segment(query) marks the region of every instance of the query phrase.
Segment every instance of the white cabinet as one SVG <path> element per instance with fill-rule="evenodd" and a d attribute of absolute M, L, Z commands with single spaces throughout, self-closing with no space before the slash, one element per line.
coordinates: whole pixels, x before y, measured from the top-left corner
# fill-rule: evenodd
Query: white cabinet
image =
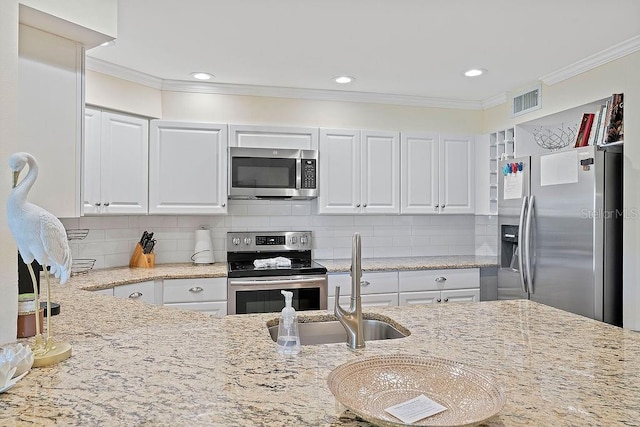
<path fill-rule="evenodd" d="M 143 282 L 135 283 L 113 287 L 113 296 L 121 298 L 126 298 L 144 302 L 148 304 L 159 305 L 162 300 L 162 282 L 147 281 Z"/>
<path fill-rule="evenodd" d="M 361 279 L 361 299 L 363 307 L 386 306 L 398 306 L 398 272 L 363 272 Z M 349 273 L 328 274 L 328 301 L 327 308 L 331 313 L 334 309 L 335 303 L 335 290 L 336 286 L 340 286 L 340 303 L 343 308 L 347 308 L 350 304 L 351 286 L 351 277 Z"/>
<path fill-rule="evenodd" d="M 468 269 L 428 270 L 406 271 L 399 272 L 399 305 L 456 302 L 479 302 L 480 287 L 479 269 L 475 268 Z"/>
<path fill-rule="evenodd" d="M 198 311 L 218 316 L 223 316 L 227 314 L 227 278 L 199 278 L 197 279 L 165 279 L 163 285 L 163 305 L 170 307 L 186 310 Z"/>
<path fill-rule="evenodd" d="M 357 213 L 376 214 L 399 214 L 400 190 L 400 151 L 399 134 L 395 132 L 321 129 L 319 145 L 320 183 L 318 202 L 318 214 L 353 214 Z"/>
<path fill-rule="evenodd" d="M 83 181 L 84 185 L 83 206 L 85 214 L 147 214 L 148 207 L 148 120 L 138 117 L 86 108 L 85 113 L 85 131 Z"/>
<path fill-rule="evenodd" d="M 236 147 L 273 148 L 318 150 L 318 128 L 293 127 L 257 126 L 251 125 L 229 125 L 229 147 Z"/>
<path fill-rule="evenodd" d="M 17 105 L 6 106 L 15 112 L 6 116 L 16 120 L 17 140 L 13 141 L 2 140 L 2 170 L 6 170 L 8 156 L 15 151 L 25 151 L 33 155 L 39 163 L 39 177 L 29 194 L 29 201 L 43 207 L 58 217 L 79 217 L 81 213 L 81 187 L 80 174 L 82 154 L 82 118 L 84 87 L 83 48 L 80 43 L 20 24 L 18 40 L 18 67 L 15 71 L 15 77 L 18 82 L 17 92 Z M 14 69 L 3 76 L 13 76 Z M 0 60 L 3 68 L 5 63 Z"/>
<path fill-rule="evenodd" d="M 439 213 L 462 214 L 474 213 L 474 138 L 470 136 L 443 135 L 415 133 L 403 133 L 401 139 L 401 168 L 402 172 L 401 189 L 401 213 L 406 214 Z"/>
<path fill-rule="evenodd" d="M 149 158 L 149 214 L 225 214 L 227 210 L 227 126 L 223 124 L 175 122 L 151 120 Z"/>

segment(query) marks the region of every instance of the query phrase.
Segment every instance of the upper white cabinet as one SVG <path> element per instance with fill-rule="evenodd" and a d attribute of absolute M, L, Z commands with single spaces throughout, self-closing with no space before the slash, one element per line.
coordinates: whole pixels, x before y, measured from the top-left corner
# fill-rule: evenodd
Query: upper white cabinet
<path fill-rule="evenodd" d="M 351 213 L 388 214 L 399 213 L 400 190 L 399 181 L 400 151 L 399 134 L 394 132 L 321 129 L 319 144 L 320 184 L 318 202 L 318 213 L 323 214 L 347 214 Z"/>
<path fill-rule="evenodd" d="M 229 125 L 229 147 L 275 148 L 290 149 L 318 149 L 318 128 L 293 127 L 256 126 L 250 125 Z"/>
<path fill-rule="evenodd" d="M 81 184 L 80 175 L 82 155 L 81 145 L 82 141 L 83 79 L 83 50 L 81 44 L 25 25 L 19 25 L 19 47 L 17 100 L 16 110 L 18 142 L 2 141 L 3 153 L 8 156 L 9 147 L 19 147 L 19 151 L 29 152 L 37 159 L 39 166 L 39 178 L 29 193 L 29 201 L 39 205 L 59 217 L 79 217 L 81 213 Z M 6 159 L 2 159 L 2 167 L 6 168 Z"/>
<path fill-rule="evenodd" d="M 223 124 L 180 122 L 153 120 L 151 124 L 149 166 L 149 214 L 223 214 L 227 212 L 227 126 Z"/>
<path fill-rule="evenodd" d="M 83 180 L 84 186 L 84 201 L 83 205 L 85 214 L 146 214 L 148 209 L 148 131 L 149 121 L 138 117 L 86 108 L 85 113 L 85 128 Z"/>
<path fill-rule="evenodd" d="M 401 207 L 401 212 L 408 214 L 422 214 L 437 213 L 460 214 L 474 213 L 474 140 L 472 136 L 403 133 L 401 143 L 402 160 L 401 165 L 402 174 Z"/>

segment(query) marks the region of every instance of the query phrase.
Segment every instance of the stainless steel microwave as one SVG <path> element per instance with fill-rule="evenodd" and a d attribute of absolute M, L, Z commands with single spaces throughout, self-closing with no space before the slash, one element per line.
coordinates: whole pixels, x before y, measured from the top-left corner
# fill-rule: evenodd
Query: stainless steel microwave
<path fill-rule="evenodd" d="M 228 168 L 229 174 L 229 199 L 312 199 L 318 197 L 318 150 L 279 149 L 230 147 Z"/>

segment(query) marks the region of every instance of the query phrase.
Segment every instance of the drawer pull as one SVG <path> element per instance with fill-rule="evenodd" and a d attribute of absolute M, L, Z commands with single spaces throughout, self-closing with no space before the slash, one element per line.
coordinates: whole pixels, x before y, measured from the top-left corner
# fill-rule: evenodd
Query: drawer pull
<path fill-rule="evenodd" d="M 203 288 L 199 286 L 197 286 L 189 289 L 189 292 L 195 293 L 199 293 L 203 291 Z"/>
<path fill-rule="evenodd" d="M 440 303 L 441 302 L 441 298 L 437 298 L 436 301 L 436 302 Z"/>
<path fill-rule="evenodd" d="M 143 294 L 140 292 L 134 292 L 130 294 L 128 298 L 133 299 L 137 299 L 141 297 L 142 297 Z"/>
<path fill-rule="evenodd" d="M 449 300 L 450 299 L 446 298 L 445 297 L 444 302 L 448 302 Z"/>
<path fill-rule="evenodd" d="M 362 287 L 366 287 L 370 285 L 370 282 L 368 281 L 362 281 L 360 282 L 361 286 Z"/>
<path fill-rule="evenodd" d="M 436 282 L 441 283 L 446 281 L 447 280 L 446 277 L 440 276 L 435 279 Z"/>

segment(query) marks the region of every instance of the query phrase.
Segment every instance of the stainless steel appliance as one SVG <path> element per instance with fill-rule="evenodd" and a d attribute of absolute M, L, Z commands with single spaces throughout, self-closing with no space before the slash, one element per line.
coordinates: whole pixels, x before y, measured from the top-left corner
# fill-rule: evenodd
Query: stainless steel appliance
<path fill-rule="evenodd" d="M 327 269 L 311 259 L 312 232 L 231 232 L 227 233 L 228 295 L 228 314 L 236 314 L 278 312 L 284 307 L 284 298 L 280 291 L 288 290 L 293 292 L 293 306 L 297 311 L 310 310 L 327 310 Z M 290 266 L 269 265 L 267 261 L 282 257 L 290 260 Z M 254 265 L 257 259 L 259 266 Z"/>
<path fill-rule="evenodd" d="M 592 146 L 552 153 L 506 160 L 500 163 L 498 182 L 499 192 L 499 244 L 498 299 L 526 298 L 568 311 L 616 325 L 622 325 L 622 178 L 623 174 L 622 147 L 610 147 L 605 150 Z"/>
<path fill-rule="evenodd" d="M 318 150 L 276 149 L 229 147 L 229 199 L 255 199 L 259 198 L 296 199 L 312 199 L 318 197 Z"/>

